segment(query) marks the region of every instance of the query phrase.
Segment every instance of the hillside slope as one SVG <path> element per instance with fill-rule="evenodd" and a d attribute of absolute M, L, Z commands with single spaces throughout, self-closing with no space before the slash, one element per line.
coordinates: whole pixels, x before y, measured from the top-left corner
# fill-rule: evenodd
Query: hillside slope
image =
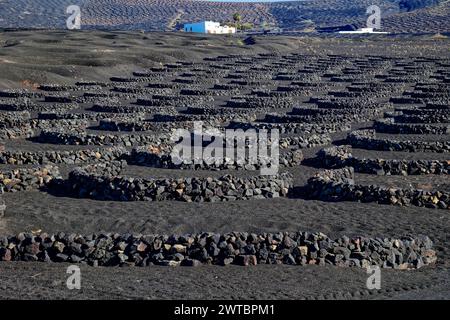
<path fill-rule="evenodd" d="M 356 1 L 340 0 L 316 0 L 264 3 L 232 3 L 183 0 L 34 0 L 0 0 L 0 28 L 64 28 L 68 16 L 65 12 L 67 6 L 78 2 L 82 12 L 82 28 L 87 29 L 97 28 L 135 30 L 139 29 L 156 31 L 180 29 L 183 23 L 202 20 L 213 20 L 225 23 L 231 21 L 234 13 L 240 13 L 244 22 L 250 22 L 257 26 L 267 25 L 280 27 L 286 30 L 297 31 L 307 30 L 312 31 L 318 28 L 350 24 L 364 25 L 367 18 L 366 8 L 374 3 L 380 6 L 387 30 L 393 32 L 448 32 L 450 28 L 449 1 L 439 0 L 360 0 Z"/>

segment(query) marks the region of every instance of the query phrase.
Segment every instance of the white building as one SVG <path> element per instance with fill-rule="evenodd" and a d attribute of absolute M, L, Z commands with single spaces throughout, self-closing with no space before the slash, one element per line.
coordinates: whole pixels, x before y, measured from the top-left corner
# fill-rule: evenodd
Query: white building
<path fill-rule="evenodd" d="M 363 28 L 353 31 L 339 31 L 339 33 L 344 34 L 365 34 L 369 33 L 380 34 L 385 34 L 389 33 L 387 32 L 374 31 L 374 28 Z"/>
<path fill-rule="evenodd" d="M 203 21 L 198 23 L 186 24 L 184 26 L 184 31 L 187 32 L 203 33 L 214 34 L 227 34 L 236 33 L 236 28 L 225 25 L 226 26 L 221 26 L 219 22 L 207 21 Z"/>

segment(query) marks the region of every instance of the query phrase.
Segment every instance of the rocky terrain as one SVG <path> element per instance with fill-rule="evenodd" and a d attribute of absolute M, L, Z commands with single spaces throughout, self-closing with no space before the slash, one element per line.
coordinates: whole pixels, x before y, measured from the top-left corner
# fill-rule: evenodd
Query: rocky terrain
<path fill-rule="evenodd" d="M 424 36 L 355 40 L 276 36 L 254 36 L 252 46 L 223 37 L 162 33 L 119 32 L 11 31 L 1 33 L 0 96 L 0 298 L 10 298 L 11 287 L 24 298 L 155 298 L 342 299 L 449 298 L 449 207 L 449 65 L 448 40 Z M 195 120 L 220 130 L 231 129 L 279 129 L 279 172 L 271 175 L 260 175 L 267 159 L 259 156 L 250 166 L 234 161 L 219 164 L 206 162 L 178 163 L 170 156 L 175 144 L 171 136 L 176 128 L 192 131 Z M 69 264 L 81 265 L 83 276 L 82 290 L 70 291 L 65 287 L 66 269 Z M 365 266 L 382 267 L 382 287 L 378 290 L 367 290 Z M 75 54 L 69 53 L 74 43 L 79 44 Z M 243 150 L 253 148 L 250 139 Z"/>

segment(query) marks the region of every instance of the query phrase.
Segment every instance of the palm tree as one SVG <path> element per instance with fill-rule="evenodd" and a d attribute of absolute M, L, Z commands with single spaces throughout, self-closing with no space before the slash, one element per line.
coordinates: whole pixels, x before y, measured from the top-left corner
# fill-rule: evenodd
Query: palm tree
<path fill-rule="evenodd" d="M 242 19 L 241 15 L 239 13 L 235 13 L 233 16 L 233 21 L 234 19 L 236 29 L 239 29 L 240 23 Z"/>

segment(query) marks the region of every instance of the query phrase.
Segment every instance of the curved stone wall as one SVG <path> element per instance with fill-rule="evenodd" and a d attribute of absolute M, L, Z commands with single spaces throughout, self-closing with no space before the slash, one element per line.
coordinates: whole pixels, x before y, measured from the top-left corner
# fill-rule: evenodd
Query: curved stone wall
<path fill-rule="evenodd" d="M 397 123 L 395 118 L 386 118 L 384 119 L 379 119 L 374 122 L 374 127 L 376 131 L 382 133 L 405 134 L 450 134 L 450 124 L 424 123 Z"/>
<path fill-rule="evenodd" d="M 15 169 L 8 171 L 0 171 L 0 190 L 3 190 L 3 192 L 12 192 L 23 191 L 27 190 L 38 189 L 47 185 L 54 179 L 60 177 L 60 175 L 58 167 L 48 165 L 48 166 L 33 168 L 21 168 Z"/>
<path fill-rule="evenodd" d="M 172 235 L 93 234 L 89 235 L 67 234 L 61 232 L 53 235 L 42 233 L 38 235 L 23 233 L 13 236 L 0 236 L 0 261 L 28 261 L 86 263 L 92 266 L 148 266 L 155 265 L 170 266 L 227 265 L 231 264 L 243 266 L 262 264 L 313 265 L 334 265 L 344 267 L 361 267 L 378 266 L 382 268 L 407 269 L 418 269 L 424 266 L 434 264 L 437 260 L 432 240 L 425 236 L 414 237 L 405 236 L 398 239 L 392 238 L 342 237 L 334 240 L 322 233 L 298 232 L 259 233 L 235 232 L 222 234 L 205 232 L 196 234 Z"/>
<path fill-rule="evenodd" d="M 116 134 L 118 135 L 110 134 L 101 135 L 95 134 L 89 134 L 82 130 L 72 130 L 70 133 L 65 130 L 55 130 L 43 130 L 38 137 L 39 142 L 46 143 L 69 145 L 110 145 L 127 146 L 153 144 L 159 144 L 163 143 L 168 139 L 166 135 L 162 134 L 161 135 L 151 134 Z"/>
<path fill-rule="evenodd" d="M 58 164 L 80 164 L 94 162 L 119 160 L 127 151 L 121 147 L 112 147 L 110 148 L 101 148 L 80 150 L 62 151 L 39 151 L 35 152 L 21 151 L 4 151 L 0 152 L 0 164 L 22 165 L 35 164 L 45 164 L 49 163 Z"/>
<path fill-rule="evenodd" d="M 313 177 L 308 180 L 307 189 L 308 198 L 326 201 L 347 201 L 370 202 L 376 202 L 382 204 L 388 204 L 402 206 L 414 205 L 422 207 L 445 209 L 450 208 L 450 193 L 437 191 L 427 191 L 415 189 L 386 188 L 374 185 L 356 185 L 354 182 L 354 169 L 350 167 L 341 169 L 321 171 Z"/>
<path fill-rule="evenodd" d="M 296 134 L 300 133 L 309 135 L 312 134 L 319 134 L 332 133 L 346 131 L 350 131 L 352 126 L 348 123 L 331 124 L 327 123 L 316 124 L 300 123 L 276 123 L 254 122 L 237 121 L 233 121 L 229 124 L 228 128 L 235 129 L 241 129 L 245 130 L 250 129 L 278 129 L 281 134 Z"/>
<path fill-rule="evenodd" d="M 190 159 L 189 163 L 183 162 L 181 158 L 177 159 L 180 160 L 175 162 L 171 154 L 172 147 L 163 148 L 146 146 L 133 149 L 127 161 L 132 164 L 161 168 L 176 169 L 191 169 L 214 170 L 259 170 L 273 162 L 270 157 L 264 158 L 259 157 L 253 161 L 248 161 L 250 160 L 247 155 L 245 157 L 237 157 L 234 159 L 225 158 L 221 163 L 213 163 L 204 159 Z M 288 167 L 292 167 L 300 165 L 303 159 L 303 154 L 301 150 L 297 149 L 298 150 L 285 150 L 279 153 L 279 162 L 280 166 Z M 247 150 L 245 153 L 248 154 Z"/>
<path fill-rule="evenodd" d="M 318 159 L 323 166 L 327 168 L 334 168 L 353 167 L 356 172 L 381 175 L 412 175 L 435 174 L 450 174 L 450 162 L 443 160 L 405 160 L 367 159 L 361 159 L 354 157 L 351 153 L 351 146 L 334 146 L 332 147 L 324 148 L 318 152 Z"/>
<path fill-rule="evenodd" d="M 108 163 L 88 166 L 76 169 L 70 173 L 67 182 L 70 194 L 80 197 L 86 197 L 101 200 L 126 201 L 152 201 L 175 200 L 190 202 L 209 202 L 256 199 L 272 198 L 282 196 L 286 196 L 293 185 L 293 179 L 291 173 L 284 173 L 274 176 L 259 176 L 240 178 L 228 175 L 217 178 L 198 178 L 162 179 L 131 178 L 119 176 L 121 164 Z"/>
<path fill-rule="evenodd" d="M 419 141 L 405 140 L 383 139 L 376 138 L 376 131 L 372 129 L 367 129 L 365 130 L 358 130 L 350 133 L 347 138 L 348 143 L 355 147 L 372 150 L 389 151 L 425 152 L 450 152 L 450 141 Z"/>

